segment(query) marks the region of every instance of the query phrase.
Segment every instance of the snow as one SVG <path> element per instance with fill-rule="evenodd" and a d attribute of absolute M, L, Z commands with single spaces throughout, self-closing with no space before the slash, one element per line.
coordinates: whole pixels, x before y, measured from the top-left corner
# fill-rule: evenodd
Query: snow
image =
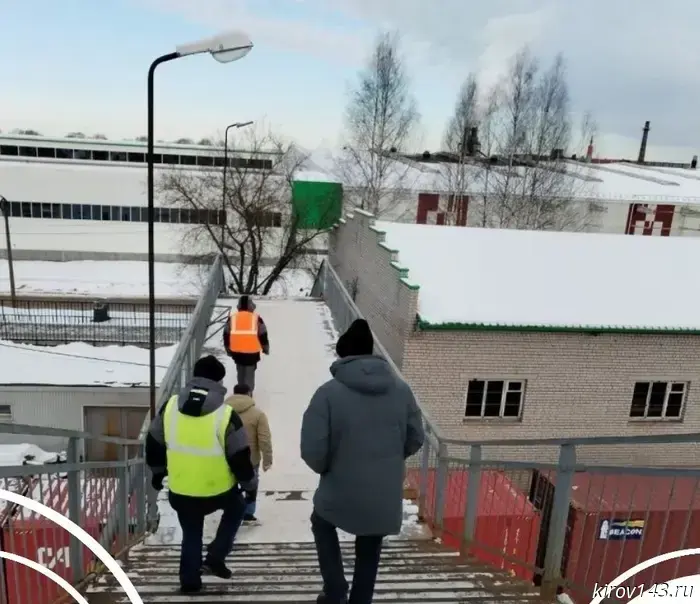
<path fill-rule="evenodd" d="M 100 297 L 148 297 L 148 263 L 140 261 L 73 261 L 69 262 L 21 261 L 14 263 L 16 285 L 18 294 L 76 294 Z M 176 263 L 155 263 L 156 297 L 198 297 L 208 276 L 209 265 L 184 265 Z M 287 269 L 272 287 L 269 296 L 308 295 L 313 284 L 313 275 L 304 269 Z M 3 260 L 0 264 L 0 292 L 10 292 L 8 263 Z M 261 279 L 270 273 L 271 267 L 261 267 Z"/>
<path fill-rule="evenodd" d="M 258 300 L 257 309 L 269 328 L 272 354 L 263 358 L 257 370 L 255 398 L 257 406 L 268 414 L 272 435 L 274 464 L 268 472 L 261 474 L 256 513 L 261 522 L 260 526 L 242 526 L 236 540 L 241 543 L 312 542 L 309 519 L 312 511 L 312 498 L 319 479 L 300 458 L 300 432 L 302 416 L 315 390 L 330 377 L 329 366 L 336 359 L 334 348 L 338 335 L 333 326 L 330 312 L 324 304 L 315 301 L 285 300 Z M 169 505 L 165 491 L 159 497 L 160 521 L 158 531 L 147 539 L 146 544 L 178 544 L 182 538 L 176 514 Z M 417 507 L 410 502 L 405 502 L 405 535 L 422 539 L 424 532 L 422 525 L 417 525 Z M 225 362 L 228 372 L 223 384 L 231 391 L 236 382 L 234 366 L 221 349 L 213 350 Z M 218 512 L 208 517 L 205 526 L 205 542 L 213 538 L 220 516 Z M 340 538 L 345 541 L 352 539 L 350 535 L 341 532 Z M 211 328 L 212 332 L 220 326 L 214 323 Z M 212 340 L 219 347 L 219 338 Z M 225 306 L 227 301 L 222 300 L 220 305 Z"/>
<path fill-rule="evenodd" d="M 149 353 L 147 349 L 131 346 L 107 346 L 95 347 L 88 344 L 79 342 L 51 347 L 27 345 L 4 341 L 0 341 L 0 367 L 3 367 L 3 384 L 62 385 L 87 386 L 94 385 L 118 387 L 147 385 L 149 381 Z M 156 349 L 156 378 L 158 382 L 162 379 L 178 345 L 173 345 Z"/>
<path fill-rule="evenodd" d="M 36 261 L 21 261 L 14 263 L 15 281 L 18 294 L 79 294 L 95 296 L 148 297 L 148 262 L 132 261 L 82 261 L 60 262 Z M 197 266 L 185 266 L 175 263 L 155 263 L 156 295 L 162 297 L 197 297 L 203 284 Z M 0 265 L 0 292 L 10 292 L 8 263 L 4 260 Z"/>
<path fill-rule="evenodd" d="M 652 329 L 700 329 L 700 282 L 692 278 L 691 268 L 700 260 L 700 243 L 694 238 L 672 237 L 636 237 L 611 234 L 572 233 L 489 229 L 390 223 L 378 221 L 375 228 L 386 233 L 385 245 L 398 251 L 398 265 L 409 270 L 406 281 L 419 286 L 419 313 L 422 320 L 435 324 L 453 323 L 510 326 L 605 327 Z M 657 278 L 674 289 L 671 297 L 666 287 L 652 286 Z"/>
<path fill-rule="evenodd" d="M 4 444 L 0 445 L 0 466 L 40 465 L 54 463 L 65 460 L 65 455 L 58 453 L 49 453 L 34 445 L 33 444 Z"/>

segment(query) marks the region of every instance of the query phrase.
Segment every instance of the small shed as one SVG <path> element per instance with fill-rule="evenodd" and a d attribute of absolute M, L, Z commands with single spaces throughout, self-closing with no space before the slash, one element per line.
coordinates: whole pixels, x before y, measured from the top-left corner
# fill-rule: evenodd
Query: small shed
<path fill-rule="evenodd" d="M 493 470 L 483 470 L 481 474 L 481 480 L 474 545 L 471 554 L 490 565 L 527 580 L 532 580 L 532 570 L 527 567 L 534 564 L 540 527 L 540 516 L 526 494 L 518 489 L 505 473 Z M 459 550 L 463 541 L 467 486 L 469 478 L 466 469 L 448 471 L 447 488 L 444 503 L 443 526 L 444 532 L 441 538 L 446 546 Z M 435 469 L 428 472 L 428 493 L 426 514 L 430 518 L 435 518 Z M 420 470 L 410 469 L 408 473 L 410 482 L 417 484 L 420 479 Z M 511 559 L 506 559 L 504 553 Z"/>
<path fill-rule="evenodd" d="M 639 563 L 664 553 L 700 547 L 700 477 L 650 476 L 577 472 L 574 477 L 562 569 L 564 576 L 573 586 L 568 591 L 577 603 L 589 603 L 595 586 L 606 585 L 622 573 Z M 634 576 L 624 585 L 633 586 L 650 585 L 697 573 L 697 557 L 686 557 L 659 564 Z M 556 473 L 535 473 L 532 490 L 541 493 L 539 500 L 544 509 L 551 509 Z M 538 564 L 541 565 L 546 554 L 546 531 L 542 531 L 538 551 Z"/>

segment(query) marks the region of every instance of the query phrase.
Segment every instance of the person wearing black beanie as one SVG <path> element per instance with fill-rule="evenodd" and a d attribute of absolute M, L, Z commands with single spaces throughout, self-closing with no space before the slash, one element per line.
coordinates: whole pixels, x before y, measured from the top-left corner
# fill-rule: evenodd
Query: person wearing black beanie
<path fill-rule="evenodd" d="M 331 366 L 332 379 L 318 388 L 303 416 L 300 447 L 302 460 L 321 478 L 314 496 L 311 524 L 324 585 L 323 593 L 318 596 L 316 604 L 345 604 L 348 600 L 348 590 L 338 537 L 338 529 L 356 536 L 356 559 L 349 602 L 365 603 L 372 601 L 384 536 L 400 533 L 403 516 L 403 492 L 405 459 L 419 451 L 424 439 L 422 417 L 411 389 L 384 358 L 374 355 L 374 337 L 366 320 L 357 318 L 338 339 L 336 346 L 337 359 Z"/>
<path fill-rule="evenodd" d="M 202 588 L 202 571 L 227 579 L 232 575 L 225 563 L 244 515 L 246 503 L 243 493 L 256 493 L 258 485 L 246 432 L 240 417 L 224 400 L 227 390 L 222 383 L 226 373 L 225 367 L 216 357 L 209 355 L 197 360 L 194 366 L 192 379 L 163 405 L 151 423 L 146 439 L 146 462 L 152 472 L 152 486 L 160 492 L 165 476 L 169 479 L 169 501 L 178 518 L 183 534 L 180 557 L 180 590 L 186 594 L 198 593 Z M 202 533 L 205 516 L 219 510 L 223 510 L 216 536 L 209 546 L 203 565 L 202 560 Z M 204 457 L 196 451 L 198 441 L 205 443 L 199 447 L 208 452 Z M 221 451 L 219 456 L 208 453 L 214 448 Z M 217 426 L 223 427 L 223 432 L 217 434 Z"/>

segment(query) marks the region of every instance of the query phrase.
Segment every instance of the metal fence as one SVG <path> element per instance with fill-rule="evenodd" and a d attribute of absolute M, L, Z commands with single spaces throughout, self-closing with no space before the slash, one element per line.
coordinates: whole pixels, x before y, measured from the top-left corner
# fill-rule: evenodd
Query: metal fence
<path fill-rule="evenodd" d="M 107 345 L 121 345 L 148 346 L 148 305 L 143 303 L 134 303 L 95 301 L 18 300 L 14 305 L 8 301 L 0 301 L 0 340 L 43 346 L 52 346 L 77 342 L 83 342 L 98 346 Z M 156 306 L 156 341 L 158 346 L 167 346 L 179 342 L 187 327 L 194 308 L 192 304 L 175 305 L 171 303 Z"/>
<path fill-rule="evenodd" d="M 10 466 L 0 467 L 0 488 L 14 491 L 42 502 L 79 524 L 116 557 L 157 528 L 159 516 L 156 493 L 150 485 L 151 476 L 144 459 L 145 437 L 151 420 L 147 415 L 137 440 L 101 436 L 83 432 L 14 424 L 0 423 L 0 434 L 28 435 L 28 441 L 37 436 L 67 438 L 69 443 L 64 463 L 54 464 Z M 91 552 L 61 528 L 23 508 L 0 502 L 0 550 L 16 554 L 38 562 L 75 584 L 102 570 Z M 158 386 L 158 409 L 191 378 L 193 366 L 202 351 L 214 307 L 223 287 L 222 261 L 219 257 L 212 266 L 202 295 L 193 311 L 166 373 Z M 52 604 L 61 599 L 60 588 L 28 568 L 6 560 L 0 562 L 0 604 Z M 78 455 L 87 440 L 116 444 L 120 451 L 120 460 L 111 462 L 82 462 Z"/>
<path fill-rule="evenodd" d="M 539 584 L 545 598 L 563 590 L 578 604 L 588 604 L 597 596 L 620 601 L 633 600 L 644 586 L 664 585 L 679 597 L 684 595 L 665 583 L 673 579 L 700 573 L 700 556 L 680 558 L 658 564 L 629 578 L 614 589 L 606 587 L 615 578 L 638 563 L 667 552 L 700 547 L 700 470 L 696 467 L 635 467 L 633 458 L 628 466 L 587 465 L 577 462 L 577 451 L 581 457 L 589 447 L 603 453 L 613 447 L 669 443 L 687 443 L 689 447 L 700 443 L 700 434 L 531 440 L 475 441 L 445 438 L 423 408 L 426 441 L 421 451 L 407 462 L 407 491 L 418 503 L 420 514 L 446 546 L 460 550 L 463 554 L 510 572 L 514 579 Z M 323 298 L 330 309 L 338 330 L 343 330 L 361 314 L 332 266 L 324 261 L 311 294 Z M 489 447 L 508 448 L 538 447 L 558 451 L 558 463 L 490 459 Z M 400 376 L 398 369 L 380 343 L 375 339 L 376 353 L 384 357 Z"/>
<path fill-rule="evenodd" d="M 26 435 L 30 441 L 35 436 L 48 436 L 69 439 L 63 462 L 34 465 L 0 466 L 0 488 L 20 494 L 40 502 L 79 525 L 116 556 L 139 540 L 146 532 L 146 476 L 142 442 L 115 437 L 99 436 L 83 432 L 14 424 L 0 424 L 0 434 Z M 76 585 L 101 568 L 94 554 L 63 528 L 23 507 L 0 500 L 0 550 L 38 562 Z M 0 568 L 0 604 L 51 604 L 62 595 L 62 589 L 50 580 L 31 569 L 14 561 L 4 560 Z M 90 440 L 113 444 L 119 451 L 119 461 L 81 462 L 79 456 L 84 444 Z"/>

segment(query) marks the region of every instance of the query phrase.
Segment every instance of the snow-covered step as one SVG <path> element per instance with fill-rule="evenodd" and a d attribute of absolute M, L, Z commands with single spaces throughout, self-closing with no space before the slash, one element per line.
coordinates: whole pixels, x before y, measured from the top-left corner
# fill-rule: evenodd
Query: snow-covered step
<path fill-rule="evenodd" d="M 146 604 L 155 604 L 196 602 L 200 604 L 293 602 L 297 604 L 313 604 L 321 589 L 321 584 L 315 550 L 312 543 L 297 543 L 236 544 L 227 562 L 234 574 L 230 582 L 209 576 L 204 577 L 205 592 L 196 596 L 183 596 L 178 591 L 178 568 L 179 546 L 138 546 L 131 551 L 125 569 Z M 374 602 L 438 604 L 471 603 L 489 604 L 539 601 L 539 595 L 535 587 L 512 579 L 508 576 L 467 560 L 431 541 L 397 541 L 387 540 L 384 547 Z M 128 604 L 128 599 L 111 577 L 103 576 L 88 589 L 89 601 L 107 604 Z M 342 543 L 347 577 L 351 581 L 354 552 L 353 543 Z"/>

